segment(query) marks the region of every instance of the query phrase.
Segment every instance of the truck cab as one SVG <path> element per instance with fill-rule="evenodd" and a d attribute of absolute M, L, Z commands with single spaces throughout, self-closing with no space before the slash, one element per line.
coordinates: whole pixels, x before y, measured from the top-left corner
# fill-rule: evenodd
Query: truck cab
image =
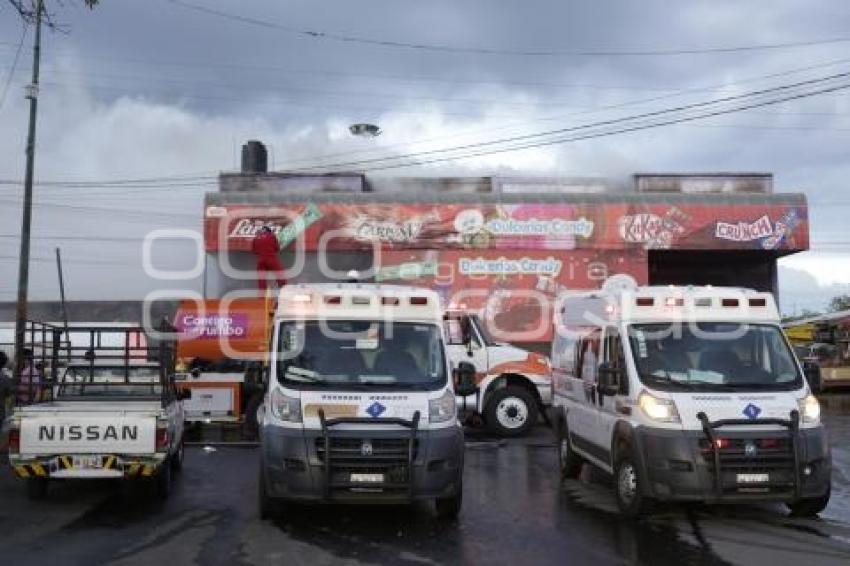
<path fill-rule="evenodd" d="M 444 321 L 448 352 L 453 367 L 457 367 L 460 362 L 472 363 L 477 369 L 475 380 L 476 388 L 474 394 L 457 399 L 461 417 L 481 416 L 492 433 L 502 436 L 519 436 L 525 434 L 536 424 L 538 417 L 551 403 L 551 385 L 549 361 L 545 356 L 509 344 L 495 342 L 476 314 L 449 308 L 444 315 Z"/>
<path fill-rule="evenodd" d="M 781 330 L 779 313 L 771 294 L 736 288 L 710 287 L 640 287 L 622 277 L 608 282 L 600 291 L 566 294 L 559 299 L 552 353 L 555 427 L 558 438 L 560 469 L 563 477 L 576 477 L 585 461 L 613 474 L 616 499 L 622 513 L 631 517 L 647 512 L 654 501 L 697 501 L 711 503 L 773 501 L 784 502 L 794 514 L 811 515 L 820 512 L 829 502 L 831 457 L 817 399 L 813 396 L 802 367 Z"/>
<path fill-rule="evenodd" d="M 400 503 L 418 500 L 434 500 L 439 516 L 455 516 L 462 502 L 463 431 L 458 421 L 453 378 L 445 346 L 439 297 L 434 291 L 420 288 L 350 283 L 342 284 L 288 285 L 281 290 L 273 323 L 267 379 L 268 388 L 260 416 L 261 459 L 259 475 L 259 505 L 262 518 L 275 514 L 287 500 L 320 503 Z M 475 369 L 466 363 L 457 377 L 470 382 Z"/>

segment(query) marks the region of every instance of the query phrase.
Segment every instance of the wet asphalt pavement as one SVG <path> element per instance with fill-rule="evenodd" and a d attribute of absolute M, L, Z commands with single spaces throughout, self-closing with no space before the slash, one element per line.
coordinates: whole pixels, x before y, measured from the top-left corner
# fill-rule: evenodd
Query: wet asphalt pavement
<path fill-rule="evenodd" d="M 474 431 L 467 436 L 464 507 L 458 522 L 439 522 L 429 506 L 397 507 L 290 507 L 283 518 L 271 523 L 258 520 L 256 508 L 257 450 L 249 448 L 190 449 L 171 498 L 162 504 L 142 490 L 123 491 L 117 484 L 91 482 L 55 484 L 46 501 L 30 502 L 6 465 L 0 471 L 0 564 L 102 564 L 175 566 L 185 564 L 513 564 L 745 564 L 749 566 L 793 564 L 850 564 L 850 416 L 827 417 L 833 442 L 836 473 L 832 503 L 820 520 L 789 518 L 781 506 L 663 507 L 651 518 L 634 523 L 618 519 L 607 477 L 586 467 L 582 480 L 559 483 L 556 470 L 556 454 L 551 433 L 542 426 L 529 438 L 501 442 Z"/>

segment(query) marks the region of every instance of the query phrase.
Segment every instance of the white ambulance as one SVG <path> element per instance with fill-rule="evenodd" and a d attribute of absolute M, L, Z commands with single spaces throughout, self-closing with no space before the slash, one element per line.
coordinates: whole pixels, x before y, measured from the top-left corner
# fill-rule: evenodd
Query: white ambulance
<path fill-rule="evenodd" d="M 811 393 L 804 372 L 781 330 L 779 313 L 771 294 L 736 288 L 706 287 L 639 287 L 628 276 L 616 276 L 608 280 L 602 290 L 562 295 L 556 308 L 556 336 L 552 347 L 554 423 L 558 438 L 560 467 L 563 477 L 577 477 L 585 461 L 613 474 L 617 502 L 624 515 L 633 516 L 646 512 L 655 500 L 715 502 L 783 501 L 795 514 L 814 515 L 826 507 L 830 494 L 831 457 L 817 399 Z"/>
<path fill-rule="evenodd" d="M 289 285 L 281 289 L 272 332 L 265 403 L 260 415 L 261 457 L 259 487 L 260 516 L 267 517 L 278 511 L 284 501 L 370 503 L 434 500 L 438 516 L 455 516 L 461 508 L 464 438 L 457 416 L 454 386 L 442 330 L 442 312 L 436 292 L 419 288 L 352 283 L 338 284 Z M 469 387 L 476 370 L 467 362 L 455 373 L 465 388 Z"/>
<path fill-rule="evenodd" d="M 462 362 L 472 363 L 478 370 L 474 381 L 477 387 L 472 395 L 458 398 L 458 403 L 461 416 L 481 415 L 490 431 L 500 436 L 519 436 L 528 432 L 551 403 L 551 385 L 549 361 L 546 356 L 508 344 L 494 341 L 476 314 L 449 307 L 444 316 L 448 352 L 453 368 Z"/>

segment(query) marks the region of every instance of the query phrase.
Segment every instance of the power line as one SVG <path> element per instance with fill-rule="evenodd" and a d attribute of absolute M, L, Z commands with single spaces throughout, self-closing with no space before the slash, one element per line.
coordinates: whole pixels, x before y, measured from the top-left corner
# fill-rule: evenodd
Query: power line
<path fill-rule="evenodd" d="M 850 72 L 843 72 L 824 77 L 753 91 L 747 93 L 665 109 L 624 117 L 530 134 L 461 145 L 452 147 L 411 153 L 331 164 L 297 168 L 295 171 L 310 171 L 354 167 L 387 161 L 409 158 L 490 146 L 548 137 L 576 131 L 610 125 L 686 111 L 740 100 L 744 100 L 835 80 L 850 77 Z M 787 101 L 783 99 L 779 101 L 751 107 L 754 108 L 776 104 Z M 798 97 L 787 99 L 792 101 Z"/>
<path fill-rule="evenodd" d="M 270 89 L 274 88 L 274 93 L 287 92 L 349 98 L 358 97 L 372 99 L 379 98 L 404 101 L 415 100 L 442 102 L 452 104 L 492 105 L 536 107 L 571 107 L 575 104 L 564 100 L 518 101 L 491 98 L 487 99 L 477 98 L 473 99 L 433 96 L 413 95 L 405 93 L 397 93 L 361 91 L 330 90 L 300 87 L 294 87 L 287 83 L 284 87 L 273 84 L 264 85 L 253 82 L 248 90 L 244 83 L 236 84 L 211 81 L 197 81 L 141 75 L 120 75 L 79 71 L 71 72 L 62 70 L 50 73 L 54 75 L 89 77 L 135 81 L 143 81 L 147 87 L 153 80 L 196 86 L 203 88 L 213 86 L 243 93 L 247 92 L 256 93 L 258 89 L 265 87 Z M 244 101 L 244 98 L 227 97 L 179 92 L 178 96 L 207 100 Z M 120 89 L 121 87 L 107 84 L 55 81 L 51 84 L 66 86 L 79 85 L 96 89 Z M 386 107 L 364 106 L 327 106 L 328 108 L 365 109 L 382 109 Z M 648 89 L 634 88 L 638 90 L 681 91 L 676 89 Z M 719 89 L 730 88 L 730 85 L 715 85 L 710 89 Z M 312 103 L 305 106 L 326 107 Z M 455 113 L 461 115 L 468 115 L 468 113 Z M 699 91 L 710 87 L 701 87 Z"/>
<path fill-rule="evenodd" d="M 729 84 L 723 84 L 692 88 L 687 88 L 670 94 L 604 106 L 566 115 L 554 116 L 533 119 L 486 130 L 462 132 L 451 137 L 455 138 L 459 135 L 471 135 L 515 128 L 530 122 L 544 122 L 558 120 L 577 115 L 589 114 L 628 106 L 637 105 L 670 98 L 678 97 L 689 93 L 724 88 L 737 84 L 767 79 L 847 63 L 850 59 L 838 59 L 808 66 L 739 80 Z M 332 159 L 350 155 L 361 155 L 390 150 L 399 147 L 407 147 L 430 141 L 438 141 L 448 136 L 438 136 L 430 138 L 400 144 L 390 147 L 373 148 L 339 152 L 313 157 L 307 157 L 287 160 L 287 165 L 301 163 L 314 163 L 328 159 Z M 370 109 L 384 111 L 385 107 L 374 107 L 306 104 L 295 102 L 289 102 L 291 104 L 322 108 L 334 108 L 350 110 L 366 110 Z M 189 95 L 190 98 L 213 100 L 241 101 L 245 99 Z M 452 113 L 441 111 L 441 115 L 470 117 L 470 113 Z M 224 65 L 228 67 L 261 68 L 235 65 Z M 109 87 L 101 87 L 96 86 L 93 90 L 109 90 Z M 173 62 L 157 62 L 163 64 L 180 64 Z M 398 112 L 411 114 L 409 110 L 400 110 Z M 126 92 L 122 89 L 111 89 L 118 92 Z M 142 63 L 146 60 L 137 60 Z M 134 59 L 127 59 L 133 61 L 138 61 Z M 187 96 L 182 94 L 183 99 Z M 210 66 L 221 66 L 214 64 Z"/>
<path fill-rule="evenodd" d="M 481 151 L 458 156 L 452 156 L 436 158 L 423 161 L 416 160 L 405 163 L 389 164 L 368 168 L 367 171 L 374 171 L 424 165 L 448 161 L 452 161 L 535 148 L 559 144 L 599 138 L 645 130 L 743 111 L 748 109 L 766 106 L 850 88 L 850 83 L 834 86 L 813 92 L 790 95 L 783 98 L 755 103 L 736 108 L 718 110 L 694 116 L 685 116 L 665 121 L 629 126 L 610 131 L 529 143 L 502 148 Z M 400 158 L 385 158 L 384 161 L 392 161 Z M 442 152 L 452 151 L 452 149 L 447 149 Z"/>
<path fill-rule="evenodd" d="M 173 59 L 164 60 L 106 55 L 98 53 L 87 53 L 84 58 L 125 63 L 136 63 L 144 65 L 175 67 L 194 69 L 203 68 L 212 69 L 217 68 L 233 70 L 262 72 L 264 77 L 271 73 L 322 75 L 416 82 L 437 82 L 451 84 L 504 85 L 541 86 L 553 88 L 574 89 L 672 91 L 683 87 L 663 86 L 658 87 L 634 85 L 601 85 L 578 83 L 561 83 L 546 81 L 530 81 L 501 78 L 497 80 L 480 80 L 467 77 L 418 76 L 391 74 L 380 74 L 366 72 L 313 69 L 303 69 L 287 67 L 263 65 L 248 65 L 243 62 L 235 63 L 234 62 L 177 60 Z M 825 64 L 830 65 L 848 61 L 845 59 Z"/>
<path fill-rule="evenodd" d="M 716 90 L 725 86 L 732 86 L 791 75 L 799 73 L 833 66 L 850 62 L 850 58 L 845 58 L 809 66 L 796 68 L 774 73 L 741 79 L 729 84 L 721 85 L 711 85 L 683 89 L 670 94 L 627 101 L 622 103 L 613 104 L 570 114 L 537 118 L 529 121 L 517 122 L 497 128 L 492 128 L 485 130 L 471 130 L 450 136 L 440 136 L 398 144 L 392 146 L 331 153 L 313 158 L 303 158 L 286 161 L 288 167 L 295 163 L 313 162 L 342 157 L 349 155 L 360 155 L 384 152 L 402 147 L 411 147 L 419 144 L 450 139 L 456 139 L 458 135 L 471 136 L 513 129 L 528 123 L 557 121 L 583 115 L 594 114 L 605 111 L 646 104 L 678 97 L 688 94 Z"/>
<path fill-rule="evenodd" d="M 243 67 L 236 65 L 226 65 L 242 69 L 263 69 L 263 82 L 252 80 L 252 87 L 270 86 L 281 90 L 280 85 L 286 85 L 283 89 L 301 92 L 338 92 L 336 91 L 317 91 L 313 89 L 295 88 L 287 81 L 269 81 L 268 69 L 278 73 L 318 75 L 327 75 L 360 78 L 373 78 L 403 82 L 422 82 L 456 84 L 511 86 L 529 86 L 568 90 L 581 90 L 650 91 L 667 92 L 677 90 L 682 87 L 668 87 L 629 85 L 605 85 L 573 83 L 559 83 L 543 81 L 487 80 L 478 80 L 466 78 L 451 78 L 412 76 L 388 75 L 334 71 L 304 70 L 296 70 L 274 67 Z M 147 80 L 153 79 L 180 84 L 197 84 L 209 86 L 235 86 L 234 84 L 215 81 L 190 80 L 183 77 L 177 78 L 135 74 L 130 75 L 84 71 L 70 71 L 62 69 L 50 72 L 51 74 L 76 75 L 118 79 Z M 374 92 L 362 93 L 342 91 L 342 95 L 349 96 L 353 95 L 374 96 L 389 95 L 382 90 Z M 240 82 L 239 87 L 244 89 L 244 82 Z M 23 74 L 27 69 L 19 69 Z M 191 69 L 201 65 L 192 65 Z"/>
<path fill-rule="evenodd" d="M 50 203 L 40 202 L 32 204 L 34 207 L 43 208 L 54 208 L 68 210 L 74 210 L 82 212 L 105 213 L 116 215 L 133 216 L 137 217 L 141 216 L 147 219 L 151 219 L 159 217 L 180 218 L 191 218 L 200 219 L 198 215 L 186 213 L 166 212 L 155 210 L 126 209 L 78 205 L 72 205 L 61 203 Z M 10 200 L 0 200 L 0 204 L 11 204 L 16 205 L 21 203 L 18 201 Z"/>
<path fill-rule="evenodd" d="M 734 53 L 754 51 L 792 49 L 850 42 L 850 37 L 839 37 L 779 43 L 699 48 L 693 48 L 658 50 L 552 50 L 530 49 L 512 50 L 489 47 L 459 46 L 446 44 L 418 43 L 388 40 L 316 30 L 301 29 L 284 25 L 268 19 L 261 19 L 227 12 L 179 0 L 170 0 L 170 2 L 190 10 L 254 26 L 281 31 L 318 40 L 326 40 L 351 44 L 363 44 L 381 47 L 449 53 L 463 53 L 485 55 L 536 57 L 636 57 L 692 55 Z"/>

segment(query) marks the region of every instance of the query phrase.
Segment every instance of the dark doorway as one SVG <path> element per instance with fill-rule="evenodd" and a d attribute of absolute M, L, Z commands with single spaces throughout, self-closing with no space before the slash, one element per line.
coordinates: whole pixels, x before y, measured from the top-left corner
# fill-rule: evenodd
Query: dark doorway
<path fill-rule="evenodd" d="M 777 254 L 771 251 L 753 250 L 718 251 L 682 250 L 649 250 L 649 284 L 654 285 L 707 285 L 744 287 L 776 294 L 776 266 Z"/>

